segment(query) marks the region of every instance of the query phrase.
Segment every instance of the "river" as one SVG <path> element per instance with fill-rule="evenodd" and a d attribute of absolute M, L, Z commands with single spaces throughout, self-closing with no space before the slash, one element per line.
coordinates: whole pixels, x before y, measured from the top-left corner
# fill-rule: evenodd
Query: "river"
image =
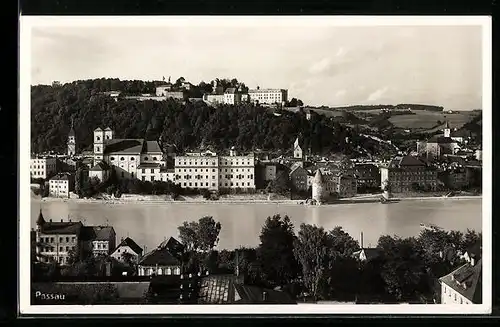
<path fill-rule="evenodd" d="M 447 230 L 456 230 L 465 231 L 469 228 L 478 231 L 482 231 L 482 199 L 408 200 L 390 204 L 370 203 L 343 204 L 324 206 L 308 206 L 293 204 L 269 204 L 265 203 L 247 204 L 185 203 L 146 204 L 142 203 L 134 203 L 114 204 L 54 201 L 46 202 L 31 198 L 31 224 L 34 229 L 40 206 L 46 219 L 55 221 L 67 220 L 69 216 L 72 221 L 81 221 L 86 225 L 102 225 L 109 224 L 115 228 L 118 243 L 121 237 L 130 237 L 148 251 L 154 248 L 165 239 L 171 236 L 177 237 L 178 233 L 177 227 L 184 221 L 196 220 L 206 215 L 212 216 L 222 224 L 218 249 L 231 249 L 243 246 L 258 246 L 261 229 L 267 217 L 276 214 L 289 215 L 297 231 L 301 223 L 314 224 L 329 229 L 340 226 L 359 242 L 361 232 L 363 232 L 364 246 L 375 246 L 380 235 L 397 235 L 401 237 L 417 236 L 420 231 L 420 222 L 435 224 Z"/>

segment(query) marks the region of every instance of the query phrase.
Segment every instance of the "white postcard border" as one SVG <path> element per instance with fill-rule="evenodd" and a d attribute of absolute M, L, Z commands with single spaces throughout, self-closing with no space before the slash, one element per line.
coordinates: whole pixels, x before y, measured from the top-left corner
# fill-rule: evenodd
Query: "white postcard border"
<path fill-rule="evenodd" d="M 491 17 L 487 16 L 288 16 L 237 17 L 199 16 L 194 17 L 178 16 L 138 16 L 134 17 L 104 16 L 85 17 L 81 16 L 68 17 L 60 16 L 20 16 L 20 74 L 19 97 L 20 102 L 19 123 L 19 281 L 19 312 L 24 315 L 84 314 L 88 315 L 105 314 L 160 314 L 164 315 L 207 314 L 283 314 L 290 315 L 313 314 L 410 314 L 429 315 L 452 314 L 484 314 L 491 313 L 492 299 L 492 214 L 491 208 L 492 200 L 492 44 Z M 483 304 L 471 305 L 420 305 L 416 304 L 380 305 L 351 305 L 317 304 L 279 305 L 98 305 L 91 306 L 77 305 L 30 305 L 30 238 L 31 222 L 29 185 L 30 127 L 31 31 L 34 26 L 95 26 L 139 26 L 182 25 L 253 26 L 257 23 L 260 25 L 267 24 L 272 26 L 294 24 L 333 26 L 394 26 L 481 25 L 483 29 L 483 195 L 482 217 L 483 223 Z"/>

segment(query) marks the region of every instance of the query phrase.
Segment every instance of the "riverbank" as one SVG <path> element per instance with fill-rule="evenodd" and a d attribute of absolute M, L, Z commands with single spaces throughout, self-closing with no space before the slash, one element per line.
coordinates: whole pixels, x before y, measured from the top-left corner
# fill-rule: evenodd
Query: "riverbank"
<path fill-rule="evenodd" d="M 72 197 L 70 198 L 51 198 L 53 197 L 42 198 L 32 195 L 34 197 L 39 199 L 43 202 L 66 202 L 83 203 L 118 204 L 136 203 L 151 204 L 181 203 L 196 204 L 250 204 L 254 203 L 267 204 L 287 204 L 300 205 L 305 204 L 305 200 L 301 199 L 292 200 L 284 197 L 276 195 L 269 197 L 263 194 L 224 195 L 217 200 L 209 200 L 205 199 L 201 196 L 180 196 L 175 200 L 167 195 L 140 195 L 124 194 L 119 198 L 109 197 L 86 199 Z M 397 202 L 402 201 L 446 200 L 457 200 L 482 199 L 482 195 L 462 195 L 453 197 L 437 196 L 397 196 L 391 197 L 391 201 Z M 375 203 L 380 201 L 381 194 L 361 194 L 354 197 L 338 199 L 330 203 L 325 203 L 324 205 L 346 204 L 367 203 Z"/>

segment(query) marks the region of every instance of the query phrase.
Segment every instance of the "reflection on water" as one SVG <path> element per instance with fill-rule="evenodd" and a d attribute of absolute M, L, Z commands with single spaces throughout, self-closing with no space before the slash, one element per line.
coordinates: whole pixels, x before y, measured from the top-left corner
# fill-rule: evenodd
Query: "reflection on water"
<path fill-rule="evenodd" d="M 54 202 L 42 202 L 32 199 L 31 212 L 31 222 L 34 229 L 40 206 L 42 207 L 45 218 L 57 221 L 61 219 L 67 220 L 69 216 L 74 221 L 80 220 L 86 224 L 111 224 L 117 233 L 117 242 L 122 237 L 131 236 L 140 246 L 146 246 L 149 250 L 156 246 L 167 237 L 178 235 L 177 227 L 184 221 L 196 220 L 207 215 L 221 222 L 222 226 L 219 248 L 233 248 L 241 246 L 256 246 L 259 242 L 259 235 L 266 218 L 275 214 L 289 215 L 297 230 L 301 223 L 315 224 L 328 230 L 340 226 L 357 240 L 362 231 L 364 235 L 364 244 L 375 246 L 380 235 L 397 235 L 401 237 L 416 236 L 420 231 L 419 223 L 423 222 L 436 224 L 448 230 L 452 229 L 465 231 L 467 228 L 481 231 L 481 199 L 463 200 L 444 200 L 404 201 L 388 204 L 373 203 L 347 204 L 327 206 L 311 206 L 280 204 L 212 204 L 166 203 L 161 205 L 147 204 L 118 204 L 108 205 L 96 203 Z"/>

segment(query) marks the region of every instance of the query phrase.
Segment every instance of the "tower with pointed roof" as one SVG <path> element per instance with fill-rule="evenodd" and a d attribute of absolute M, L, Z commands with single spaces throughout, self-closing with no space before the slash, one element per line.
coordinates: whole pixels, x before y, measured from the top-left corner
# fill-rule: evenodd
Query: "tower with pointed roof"
<path fill-rule="evenodd" d="M 317 205 L 321 205 L 323 201 L 324 195 L 324 179 L 323 177 L 320 169 L 317 169 L 315 176 L 313 179 L 312 184 L 312 200 L 314 200 Z"/>
<path fill-rule="evenodd" d="M 443 132 L 444 132 L 444 137 L 450 137 L 451 133 L 451 130 L 449 126 L 448 120 L 446 120 L 445 125 Z"/>
<path fill-rule="evenodd" d="M 72 118 L 71 124 L 71 128 L 68 135 L 67 148 L 67 152 L 68 156 L 74 156 L 76 153 L 76 135 L 74 129 L 73 119 Z"/>
<path fill-rule="evenodd" d="M 46 222 L 44 218 L 42 213 L 42 209 L 40 207 L 40 210 L 36 223 L 37 226 L 36 229 L 37 232 L 41 232 L 43 226 Z"/>
<path fill-rule="evenodd" d="M 293 153 L 294 159 L 302 160 L 303 158 L 303 151 L 301 147 L 300 146 L 299 141 L 299 137 L 297 137 L 294 143 Z"/>

